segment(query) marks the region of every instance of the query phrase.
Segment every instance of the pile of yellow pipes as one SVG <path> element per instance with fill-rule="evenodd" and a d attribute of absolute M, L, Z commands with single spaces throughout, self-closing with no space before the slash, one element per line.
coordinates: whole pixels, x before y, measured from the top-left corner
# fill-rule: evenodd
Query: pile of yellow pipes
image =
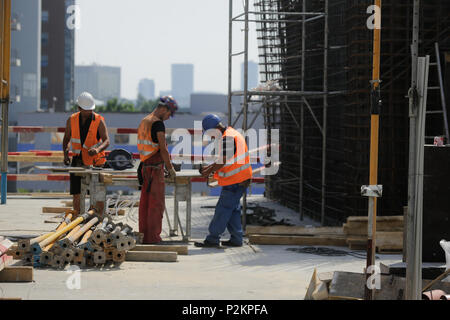
<path fill-rule="evenodd" d="M 66 215 L 64 219 L 54 231 L 44 234 L 32 239 L 27 239 L 19 240 L 16 248 L 13 249 L 12 253 L 15 259 L 22 259 L 26 264 L 31 264 L 35 267 L 44 267 L 63 268 L 68 264 L 74 264 L 80 267 L 93 267 L 103 265 L 111 261 L 116 264 L 119 264 L 125 260 L 126 251 L 133 249 L 137 243 L 142 243 L 142 234 L 133 231 L 130 226 L 119 223 L 115 224 L 109 217 L 103 218 L 97 215 L 95 209 L 91 209 L 85 214 L 75 217 L 70 213 Z"/>

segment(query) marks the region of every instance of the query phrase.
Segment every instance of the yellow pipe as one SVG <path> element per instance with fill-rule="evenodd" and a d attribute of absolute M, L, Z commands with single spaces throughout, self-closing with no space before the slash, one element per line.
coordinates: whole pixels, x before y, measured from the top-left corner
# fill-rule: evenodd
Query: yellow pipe
<path fill-rule="evenodd" d="M 63 228 L 57 231 L 51 236 L 39 244 L 42 248 L 46 246 L 54 241 L 60 237 L 61 235 L 70 231 L 85 220 L 84 215 L 77 218 L 69 224 Z M 94 214 L 92 213 L 96 211 L 91 210 L 87 212 L 89 213 L 87 214 Z"/>
<path fill-rule="evenodd" d="M 57 227 L 56 231 L 58 231 L 65 227 L 66 226 L 68 221 L 71 221 L 72 217 L 72 214 L 68 214 L 70 215 L 67 215 L 64 221 Z M 53 246 L 56 242 L 56 241 L 61 239 L 63 236 L 62 234 L 60 237 L 51 243 L 46 246 L 43 250 L 44 251 L 49 251 Z M 54 232 L 51 233 L 54 234 Z"/>
<path fill-rule="evenodd" d="M 66 238 L 69 238 L 70 242 L 74 243 L 77 239 L 78 239 L 94 225 L 100 220 L 96 217 L 92 219 L 81 228 L 80 227 L 79 231 L 72 235 L 70 235 Z"/>
<path fill-rule="evenodd" d="M 92 230 L 88 230 L 84 235 L 82 239 L 78 244 L 78 246 L 83 244 L 87 242 L 89 238 L 92 234 L 93 232 Z"/>
<path fill-rule="evenodd" d="M 77 233 L 80 229 L 81 228 L 79 224 L 78 226 L 77 226 L 70 231 L 63 239 L 65 239 L 70 238 L 73 234 Z"/>

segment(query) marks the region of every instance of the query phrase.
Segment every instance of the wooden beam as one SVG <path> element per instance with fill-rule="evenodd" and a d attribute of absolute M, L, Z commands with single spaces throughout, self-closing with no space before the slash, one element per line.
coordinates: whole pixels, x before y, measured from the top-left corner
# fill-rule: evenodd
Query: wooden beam
<path fill-rule="evenodd" d="M 0 282 L 32 282 L 33 280 L 33 267 L 27 266 L 9 266 L 0 271 Z"/>
<path fill-rule="evenodd" d="M 377 216 L 377 218 L 376 220 L 378 225 L 378 222 L 386 221 L 390 222 L 399 221 L 403 222 L 403 216 Z M 368 217 L 366 216 L 351 216 L 347 218 L 347 222 L 366 222 L 368 221 Z"/>
<path fill-rule="evenodd" d="M 73 209 L 70 207 L 43 207 L 42 209 L 42 213 L 73 213 Z"/>
<path fill-rule="evenodd" d="M 177 260 L 177 253 L 175 252 L 150 251 L 149 251 L 128 251 L 126 254 L 126 261 L 147 262 L 176 262 Z"/>
<path fill-rule="evenodd" d="M 180 255 L 188 255 L 188 246 L 186 245 L 146 245 L 142 244 L 142 245 L 138 244 L 137 246 L 130 251 L 154 251 L 171 252 L 175 252 Z"/>
<path fill-rule="evenodd" d="M 43 156 L 23 155 L 9 155 L 8 158 L 8 162 L 32 162 L 36 163 L 55 162 L 59 162 L 63 163 L 64 157 L 59 155 L 51 156 Z"/>
<path fill-rule="evenodd" d="M 250 225 L 246 227 L 246 233 L 249 235 L 253 234 L 266 235 L 344 235 L 342 227 L 312 227 L 286 226 L 252 226 Z"/>
<path fill-rule="evenodd" d="M 376 248 L 383 250 L 402 250 L 403 246 L 403 232 L 376 232 Z M 354 236 L 347 236 L 347 243 L 354 245 L 352 246 L 359 245 L 366 245 L 367 241 L 367 236 L 360 236 L 362 237 Z"/>
<path fill-rule="evenodd" d="M 270 245 L 313 245 L 336 246 L 347 246 L 346 237 L 330 236 L 291 236 L 269 235 L 250 235 L 249 240 L 251 244 Z"/>

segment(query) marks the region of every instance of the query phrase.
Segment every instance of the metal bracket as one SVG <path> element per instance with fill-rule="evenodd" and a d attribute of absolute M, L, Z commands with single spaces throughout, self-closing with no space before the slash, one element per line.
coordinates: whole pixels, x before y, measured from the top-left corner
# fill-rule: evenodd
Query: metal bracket
<path fill-rule="evenodd" d="M 382 193 L 383 189 L 382 185 L 364 185 L 362 186 L 361 187 L 361 194 L 362 196 L 373 197 L 382 197 Z"/>

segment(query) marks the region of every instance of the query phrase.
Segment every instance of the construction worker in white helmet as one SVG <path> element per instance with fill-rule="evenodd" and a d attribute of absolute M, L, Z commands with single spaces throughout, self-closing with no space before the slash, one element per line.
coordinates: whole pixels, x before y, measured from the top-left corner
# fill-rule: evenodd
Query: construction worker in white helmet
<path fill-rule="evenodd" d="M 82 92 L 77 99 L 78 112 L 75 113 L 67 120 L 63 142 L 64 160 L 64 164 L 74 167 L 90 167 L 88 166 L 102 167 L 106 161 L 104 150 L 109 146 L 110 142 L 106 125 L 104 118 L 100 115 L 94 112 L 95 106 L 95 102 L 93 96 L 87 92 Z M 76 212 L 74 217 L 80 213 L 81 177 L 70 174 L 70 193 L 73 197 L 73 207 Z M 104 211 L 104 202 L 97 202 L 96 208 L 100 214 Z M 73 156 L 71 162 L 69 156 L 69 143 L 71 144 Z"/>

